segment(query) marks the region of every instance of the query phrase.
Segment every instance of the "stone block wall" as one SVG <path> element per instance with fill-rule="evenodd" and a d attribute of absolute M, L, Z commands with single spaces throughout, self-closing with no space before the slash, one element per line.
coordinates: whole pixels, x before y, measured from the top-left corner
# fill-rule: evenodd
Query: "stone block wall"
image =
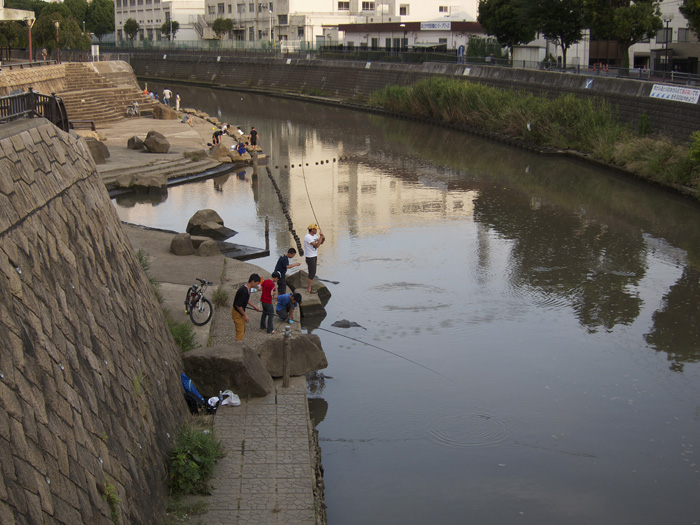
<path fill-rule="evenodd" d="M 700 105 L 669 101 L 648 97 L 654 83 L 628 79 L 597 77 L 522 69 L 440 63 L 410 64 L 398 64 L 374 62 L 288 58 L 254 58 L 205 54 L 168 53 L 164 59 L 162 53 L 141 53 L 130 55 L 130 63 L 136 75 L 143 78 L 182 81 L 209 86 L 224 86 L 282 93 L 313 94 L 335 98 L 348 102 L 366 98 L 374 91 L 389 85 L 410 85 L 423 78 L 434 76 L 452 77 L 506 89 L 517 89 L 524 92 L 552 96 L 568 93 L 583 97 L 599 97 L 616 106 L 621 120 L 636 126 L 643 111 L 650 118 L 652 131 L 661 132 L 682 141 L 688 140 L 691 133 L 700 129 Z"/>
<path fill-rule="evenodd" d="M 179 379 L 181 361 L 157 301 L 131 247 L 92 160 L 83 144 L 41 118 L 0 125 L 0 523 L 55 524 L 111 523 L 114 512 L 121 523 L 138 524 L 155 523 L 164 505 L 167 478 L 166 457 L 180 423 L 188 416 Z M 116 496 L 109 504 L 105 495 L 112 489 Z"/>
<path fill-rule="evenodd" d="M 23 69 L 3 70 L 0 74 L 0 96 L 5 96 L 10 94 L 12 90 L 17 89 L 25 92 L 30 86 L 36 91 L 44 94 L 48 94 L 61 91 L 65 84 L 65 68 L 63 64 L 57 64 Z"/>

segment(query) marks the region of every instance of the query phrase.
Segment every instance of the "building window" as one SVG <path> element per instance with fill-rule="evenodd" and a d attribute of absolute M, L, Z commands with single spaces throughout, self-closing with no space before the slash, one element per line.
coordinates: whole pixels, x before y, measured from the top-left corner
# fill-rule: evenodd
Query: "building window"
<path fill-rule="evenodd" d="M 304 26 L 298 26 L 297 33 L 298 40 L 299 39 L 303 39 L 304 37 Z"/>
<path fill-rule="evenodd" d="M 401 4 L 399 8 L 399 12 L 400 16 L 408 16 L 409 14 L 409 5 L 407 4 Z"/>
<path fill-rule="evenodd" d="M 269 11 L 274 12 L 274 6 L 272 2 L 268 3 L 268 5 Z"/>
<path fill-rule="evenodd" d="M 372 38 L 371 41 L 371 49 L 374 50 L 378 50 L 379 48 L 379 38 Z"/>
<path fill-rule="evenodd" d="M 229 3 L 227 7 L 228 9 L 228 14 L 232 14 L 232 5 L 230 4 Z"/>
<path fill-rule="evenodd" d="M 147 29 L 147 40 L 152 41 L 153 39 L 153 29 L 149 29 L 151 28 Z"/>
<path fill-rule="evenodd" d="M 375 2 L 373 1 L 363 1 L 361 5 L 362 9 L 362 11 L 374 11 L 375 7 Z"/>
<path fill-rule="evenodd" d="M 215 11 L 216 10 L 215 6 L 211 5 L 209 5 L 208 8 L 208 13 L 209 15 L 213 15 L 216 14 Z"/>
<path fill-rule="evenodd" d="M 350 2 L 348 1 L 338 1 L 338 11 L 349 11 L 350 9 Z"/>
<path fill-rule="evenodd" d="M 258 30 L 258 40 L 263 40 L 263 32 L 262 30 Z"/>
<path fill-rule="evenodd" d="M 239 14 L 243 14 L 245 11 L 245 4 L 237 4 L 237 13 Z"/>
<path fill-rule="evenodd" d="M 690 41 L 690 33 L 689 35 L 690 30 L 687 28 L 679 28 L 678 31 L 678 42 L 680 42 L 685 43 Z"/>
<path fill-rule="evenodd" d="M 254 35 L 255 35 L 254 31 L 256 30 L 252 26 L 248 28 L 248 40 L 250 41 L 254 41 Z"/>
<path fill-rule="evenodd" d="M 442 13 L 448 13 L 448 6 L 439 6 L 439 12 Z"/>
<path fill-rule="evenodd" d="M 282 15 L 279 15 L 278 17 L 278 21 L 279 25 L 287 25 L 288 23 L 288 15 L 286 14 Z"/>
<path fill-rule="evenodd" d="M 225 12 L 225 4 L 221 3 L 220 2 L 217 6 L 217 13 L 220 14 L 224 14 Z"/>
<path fill-rule="evenodd" d="M 391 49 L 391 38 L 386 38 L 385 41 L 385 49 L 388 51 L 392 50 Z"/>
<path fill-rule="evenodd" d="M 121 6 L 121 0 L 116 0 L 116 7 L 120 8 Z"/>
<path fill-rule="evenodd" d="M 656 42 L 661 43 L 672 42 L 672 38 L 673 30 L 672 28 L 664 29 L 659 30 L 656 36 Z"/>
<path fill-rule="evenodd" d="M 255 13 L 255 4 L 253 3 L 249 3 L 249 13 Z"/>

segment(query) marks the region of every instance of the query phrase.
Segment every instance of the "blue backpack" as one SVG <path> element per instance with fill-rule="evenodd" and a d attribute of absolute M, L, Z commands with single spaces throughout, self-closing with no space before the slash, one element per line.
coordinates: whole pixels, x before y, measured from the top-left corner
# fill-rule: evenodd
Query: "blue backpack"
<path fill-rule="evenodd" d="M 181 373 L 181 379 L 184 390 L 185 391 L 184 396 L 190 411 L 193 414 L 198 414 L 200 410 L 206 407 L 206 402 L 194 385 L 191 379 L 183 373 Z"/>

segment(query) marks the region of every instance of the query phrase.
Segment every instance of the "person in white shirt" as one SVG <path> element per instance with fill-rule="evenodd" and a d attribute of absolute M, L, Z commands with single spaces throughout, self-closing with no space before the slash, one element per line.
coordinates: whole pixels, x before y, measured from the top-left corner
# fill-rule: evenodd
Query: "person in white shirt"
<path fill-rule="evenodd" d="M 304 253 L 308 269 L 308 279 L 307 294 L 312 294 L 312 282 L 316 275 L 317 263 L 318 247 L 325 242 L 325 237 L 316 224 L 313 223 L 308 226 L 308 232 L 304 238 Z"/>

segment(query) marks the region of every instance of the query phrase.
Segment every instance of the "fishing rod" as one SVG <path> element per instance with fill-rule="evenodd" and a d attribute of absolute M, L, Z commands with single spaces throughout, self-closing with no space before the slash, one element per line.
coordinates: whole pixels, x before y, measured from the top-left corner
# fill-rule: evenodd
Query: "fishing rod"
<path fill-rule="evenodd" d="M 424 365 L 399 354 L 353 337 L 342 334 L 323 328 L 317 328 L 317 329 L 342 337 L 346 338 L 351 340 L 377 349 L 409 362 L 427 370 L 444 378 L 450 380 L 448 377 Z"/>
<path fill-rule="evenodd" d="M 319 226 L 320 231 L 320 225 L 315 212 L 310 196 L 306 179 L 304 167 L 304 154 L 302 149 L 301 157 L 302 161 L 301 163 L 303 180 L 304 180 L 305 188 L 308 200 L 311 208 L 313 216 L 314 216 L 315 224 Z"/>

